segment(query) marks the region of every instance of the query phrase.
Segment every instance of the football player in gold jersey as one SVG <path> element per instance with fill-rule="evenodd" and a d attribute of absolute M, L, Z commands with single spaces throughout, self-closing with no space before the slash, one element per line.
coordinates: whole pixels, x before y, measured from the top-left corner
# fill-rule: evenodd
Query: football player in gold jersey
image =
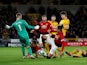
<path fill-rule="evenodd" d="M 87 50 L 83 50 L 76 48 L 78 49 L 73 50 L 72 52 L 66 51 L 66 53 L 69 57 L 70 56 L 78 58 L 82 56 L 83 57 L 87 57 Z"/>
<path fill-rule="evenodd" d="M 70 21 L 67 16 L 67 12 L 66 11 L 62 11 L 61 13 L 60 11 L 60 15 L 62 19 L 60 20 L 59 25 L 59 26 L 63 26 L 62 31 L 65 38 L 66 34 L 66 33 L 69 28 L 70 22 Z M 63 52 L 65 45 L 65 44 L 64 42 L 61 48 L 59 48 L 60 52 Z"/>
<path fill-rule="evenodd" d="M 49 21 L 51 24 L 51 33 L 53 38 L 54 38 L 57 32 L 58 22 L 56 20 L 56 16 L 54 15 L 51 16 L 51 21 Z"/>
<path fill-rule="evenodd" d="M 66 11 L 62 11 L 61 13 L 60 11 L 60 15 L 62 19 L 59 23 L 60 26 L 63 26 L 62 31 L 65 37 L 66 35 L 66 33 L 69 28 L 70 22 L 70 21 L 67 16 L 67 12 Z"/>
<path fill-rule="evenodd" d="M 56 21 L 56 17 L 57 16 L 53 15 L 51 16 L 51 20 L 47 21 L 50 22 L 51 26 L 51 30 L 50 35 L 51 33 L 52 40 L 54 40 L 54 38 L 57 32 L 58 22 Z M 47 54 L 49 53 L 50 49 L 50 45 L 49 44 L 45 44 L 45 46 Z M 54 56 L 57 57 L 57 53 L 55 52 Z"/>

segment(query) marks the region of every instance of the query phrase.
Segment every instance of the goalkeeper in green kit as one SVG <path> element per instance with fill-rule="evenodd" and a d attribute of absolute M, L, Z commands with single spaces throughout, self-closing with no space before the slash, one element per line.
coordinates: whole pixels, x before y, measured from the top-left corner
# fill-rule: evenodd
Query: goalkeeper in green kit
<path fill-rule="evenodd" d="M 22 19 L 22 14 L 21 13 L 17 13 L 16 16 L 16 20 L 11 26 L 7 25 L 6 26 L 7 29 L 13 28 L 13 26 L 16 30 L 19 38 L 22 45 L 22 50 L 23 58 L 27 58 L 28 55 L 29 55 L 29 58 L 34 58 L 34 56 L 32 54 L 32 50 L 30 46 L 29 38 L 28 33 L 26 30 L 26 28 L 31 29 L 39 29 L 39 28 L 38 24 L 37 26 L 33 26 L 29 25 L 28 24 L 25 20 Z M 25 54 L 25 48 L 23 47 L 27 47 L 28 51 L 28 54 L 26 57 Z"/>

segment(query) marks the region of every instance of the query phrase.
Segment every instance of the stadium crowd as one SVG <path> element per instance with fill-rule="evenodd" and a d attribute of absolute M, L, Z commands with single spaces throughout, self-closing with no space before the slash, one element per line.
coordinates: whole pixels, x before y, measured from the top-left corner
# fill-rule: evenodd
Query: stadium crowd
<path fill-rule="evenodd" d="M 0 4 L 37 4 L 41 5 L 41 4 L 54 5 L 72 5 L 70 4 L 75 5 L 83 5 L 87 3 L 87 1 L 85 0 L 7 0 L 9 1 L 4 0 L 0 0 Z"/>
<path fill-rule="evenodd" d="M 67 11 L 68 15 L 68 17 L 70 20 L 70 29 L 68 30 L 66 38 L 77 38 L 75 37 L 84 38 L 82 37 L 87 38 L 87 19 L 86 21 L 87 17 L 87 8 L 85 6 L 81 6 L 77 11 L 75 15 L 74 15 L 69 11 Z M 13 6 L 7 5 L 9 6 L 2 6 L 0 9 L 0 23 L 1 21 L 0 26 L 0 38 L 18 38 L 15 30 L 13 29 L 10 30 L 10 32 L 6 29 L 5 28 L 6 23 L 7 24 L 11 25 L 14 20 L 15 22 L 15 14 L 18 12 L 17 9 L 12 7 Z M 30 8 L 29 9 L 25 14 L 23 17 L 23 18 L 29 22 L 30 21 L 34 22 L 33 21 L 35 20 L 31 20 L 27 15 L 29 13 L 35 13 L 33 14 L 37 13 L 41 15 L 45 14 L 45 10 L 44 7 L 40 7 L 38 11 L 38 12 L 32 7 Z M 60 18 L 59 14 L 61 10 L 59 10 L 55 8 L 51 9 L 50 6 L 47 8 L 47 16 L 49 21 L 52 14 L 53 16 L 53 14 L 56 15 L 58 23 L 60 21 L 61 17 Z M 41 18 L 39 18 L 41 17 L 37 18 L 38 23 L 39 22 Z"/>

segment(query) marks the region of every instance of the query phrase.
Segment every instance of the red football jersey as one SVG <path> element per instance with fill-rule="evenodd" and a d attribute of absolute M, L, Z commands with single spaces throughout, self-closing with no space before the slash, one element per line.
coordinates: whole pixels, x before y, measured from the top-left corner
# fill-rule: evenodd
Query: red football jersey
<path fill-rule="evenodd" d="M 39 28 L 40 32 L 40 33 L 45 34 L 49 33 L 50 32 L 51 24 L 47 21 L 48 22 L 43 22 L 41 21 L 39 25 L 40 25 L 40 30 Z"/>
<path fill-rule="evenodd" d="M 64 36 L 62 32 L 60 32 L 55 35 L 55 39 L 54 39 L 56 46 L 58 44 L 62 44 L 63 39 L 64 41 Z"/>

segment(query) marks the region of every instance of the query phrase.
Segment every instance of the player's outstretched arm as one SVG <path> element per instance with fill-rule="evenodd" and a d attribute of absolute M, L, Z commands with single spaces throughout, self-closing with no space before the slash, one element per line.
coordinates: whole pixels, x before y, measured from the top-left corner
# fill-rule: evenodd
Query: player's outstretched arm
<path fill-rule="evenodd" d="M 7 25 L 4 27 L 7 29 L 9 29 L 13 27 L 13 23 L 11 26 Z"/>
<path fill-rule="evenodd" d="M 39 29 L 39 25 L 35 26 L 33 26 L 29 25 L 26 21 L 24 23 L 27 28 L 30 29 Z"/>
<path fill-rule="evenodd" d="M 59 26 L 62 26 L 64 22 L 62 19 L 59 23 Z"/>
<path fill-rule="evenodd" d="M 37 25 L 33 28 L 35 29 L 39 29 L 40 27 L 41 26 Z"/>
<path fill-rule="evenodd" d="M 34 26 L 29 25 L 24 19 L 24 22 L 25 26 L 29 29 L 34 29 Z"/>

